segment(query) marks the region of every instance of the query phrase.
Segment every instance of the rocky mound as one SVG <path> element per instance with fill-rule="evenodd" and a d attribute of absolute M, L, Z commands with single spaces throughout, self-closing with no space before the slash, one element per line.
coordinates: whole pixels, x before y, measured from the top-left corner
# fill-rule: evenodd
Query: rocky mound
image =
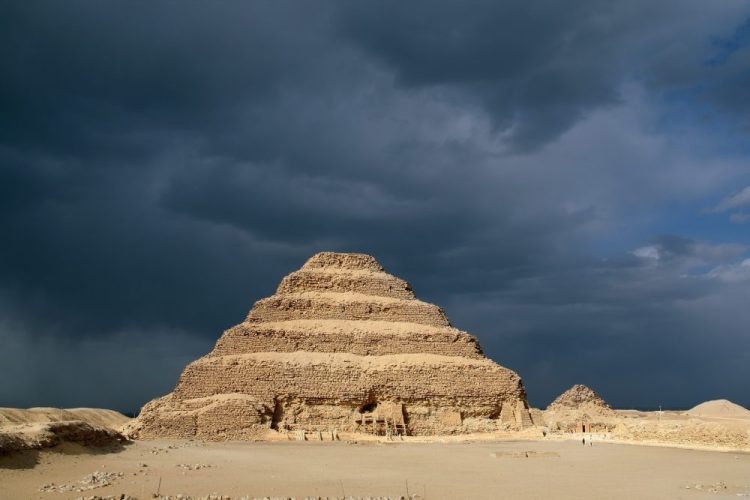
<path fill-rule="evenodd" d="M 127 416 L 115 411 L 105 409 L 87 408 L 63 409 L 55 408 L 32 408 L 28 409 L 6 408 L 0 408 L 0 428 L 24 424 L 75 421 L 82 421 L 95 426 L 118 429 L 131 420 Z"/>
<path fill-rule="evenodd" d="M 609 406 L 595 391 L 584 385 L 576 384 L 556 398 L 547 408 L 547 410 L 572 410 L 581 409 L 585 407 L 590 407 L 593 409 L 600 408 L 604 410 L 610 410 Z"/>
<path fill-rule="evenodd" d="M 283 278 L 275 295 L 256 302 L 244 322 L 224 332 L 212 352 L 187 366 L 172 393 L 147 404 L 129 428 L 133 436 L 148 438 L 254 439 L 271 428 L 280 431 L 355 431 L 381 433 L 433 434 L 456 433 L 531 425 L 524 388 L 518 375 L 484 356 L 474 336 L 452 327 L 440 307 L 417 300 L 408 282 L 386 273 L 371 255 L 324 252 L 311 257 L 301 269 Z"/>
<path fill-rule="evenodd" d="M 0 455 L 26 450 L 35 450 L 54 447 L 66 443 L 73 443 L 88 447 L 106 447 L 119 446 L 126 441 L 125 437 L 113 429 L 97 426 L 81 421 L 60 421 L 58 422 L 34 423 L 14 425 L 8 425 L 0 428 Z"/>
<path fill-rule="evenodd" d="M 603 432 L 611 430 L 616 425 L 616 414 L 598 394 L 587 386 L 577 384 L 558 396 L 547 408 L 543 416 L 545 422 L 551 429 L 569 432 Z"/>
<path fill-rule="evenodd" d="M 708 417 L 741 418 L 746 418 L 750 417 L 750 410 L 725 399 L 713 400 L 704 402 L 694 407 L 686 412 L 690 416 Z"/>

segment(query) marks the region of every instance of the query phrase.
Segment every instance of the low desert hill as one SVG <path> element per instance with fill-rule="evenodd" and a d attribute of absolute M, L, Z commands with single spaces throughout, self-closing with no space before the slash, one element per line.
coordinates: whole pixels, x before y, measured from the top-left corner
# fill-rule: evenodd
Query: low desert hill
<path fill-rule="evenodd" d="M 117 430 L 128 422 L 130 418 L 114 410 L 90 408 L 82 408 L 64 409 L 43 407 L 25 409 L 9 408 L 0 408 L 0 430 L 4 427 L 25 424 L 70 421 L 82 421 L 92 425 L 111 428 Z"/>
<path fill-rule="evenodd" d="M 103 447 L 119 446 L 126 441 L 118 429 L 128 422 L 129 418 L 113 410 L 82 408 L 71 409 L 41 408 L 22 409 L 10 408 L 0 408 L 0 455 L 26 450 L 35 450 L 53 447 L 67 443 L 73 443 L 84 446 Z"/>
<path fill-rule="evenodd" d="M 704 402 L 694 407 L 686 412 L 689 416 L 708 417 L 739 418 L 750 418 L 750 410 L 725 399 L 718 399 Z"/>

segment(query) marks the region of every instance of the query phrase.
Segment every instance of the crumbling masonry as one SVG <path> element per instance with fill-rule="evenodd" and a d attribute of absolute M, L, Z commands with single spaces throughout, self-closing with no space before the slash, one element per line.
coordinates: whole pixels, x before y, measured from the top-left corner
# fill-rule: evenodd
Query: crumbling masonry
<path fill-rule="evenodd" d="M 440 307 L 417 300 L 408 283 L 385 272 L 371 255 L 324 252 L 311 257 L 301 269 L 283 278 L 275 295 L 256 302 L 244 322 L 224 332 L 212 352 L 187 366 L 172 393 L 146 404 L 131 428 L 135 438 L 197 438 L 213 440 L 257 439 L 272 428 L 281 431 L 352 431 L 394 434 L 425 435 L 483 432 L 532 425 L 523 385 L 517 374 L 484 357 L 475 337 L 452 327 Z"/>

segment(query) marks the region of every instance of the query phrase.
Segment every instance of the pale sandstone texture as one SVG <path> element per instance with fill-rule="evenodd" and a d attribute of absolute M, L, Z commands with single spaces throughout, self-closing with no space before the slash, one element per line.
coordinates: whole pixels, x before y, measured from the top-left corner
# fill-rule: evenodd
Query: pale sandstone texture
<path fill-rule="evenodd" d="M 117 429 L 131 420 L 127 417 L 113 410 L 86 408 L 64 409 L 46 407 L 25 409 L 11 408 L 0 408 L 0 455 L 26 450 L 34 450 L 55 447 L 62 444 L 69 443 L 95 447 L 118 447 L 127 440 Z"/>
<path fill-rule="evenodd" d="M 584 385 L 576 384 L 556 398 L 547 408 L 543 415 L 543 419 L 546 425 L 554 430 L 558 430 L 570 432 L 607 432 L 613 429 L 616 423 L 616 413 L 610 407 L 595 391 Z"/>
<path fill-rule="evenodd" d="M 585 406 L 590 406 L 597 407 L 605 411 L 611 408 L 597 393 L 587 386 L 580 384 L 576 384 L 556 398 L 547 408 L 547 410 L 579 409 Z"/>
<path fill-rule="evenodd" d="M 484 356 L 474 336 L 452 327 L 441 308 L 418 300 L 407 282 L 384 272 L 375 259 L 367 255 L 324 252 L 311 257 L 302 268 L 283 279 L 275 295 L 256 302 L 244 322 L 224 332 L 212 352 L 187 366 L 172 393 L 148 403 L 127 429 L 132 437 L 147 438 L 256 439 L 273 429 L 280 431 L 336 433 L 340 431 L 420 435 L 453 434 L 532 426 L 523 385 L 518 375 Z"/>
<path fill-rule="evenodd" d="M 128 441 L 121 433 L 110 428 L 92 424 L 78 420 L 64 421 L 40 422 L 15 425 L 5 425 L 0 428 L 0 456 L 26 450 L 36 450 L 55 447 L 67 443 L 73 443 L 87 447 L 108 448 L 119 448 Z"/>

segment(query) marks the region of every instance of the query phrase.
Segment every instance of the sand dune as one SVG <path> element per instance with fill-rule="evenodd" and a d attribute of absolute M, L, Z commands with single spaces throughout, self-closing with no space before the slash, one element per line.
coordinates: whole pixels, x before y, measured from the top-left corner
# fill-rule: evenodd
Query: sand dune
<path fill-rule="evenodd" d="M 736 418 L 750 418 L 750 410 L 725 399 L 718 399 L 704 402 L 694 407 L 685 413 L 692 416 L 713 417 Z"/>

